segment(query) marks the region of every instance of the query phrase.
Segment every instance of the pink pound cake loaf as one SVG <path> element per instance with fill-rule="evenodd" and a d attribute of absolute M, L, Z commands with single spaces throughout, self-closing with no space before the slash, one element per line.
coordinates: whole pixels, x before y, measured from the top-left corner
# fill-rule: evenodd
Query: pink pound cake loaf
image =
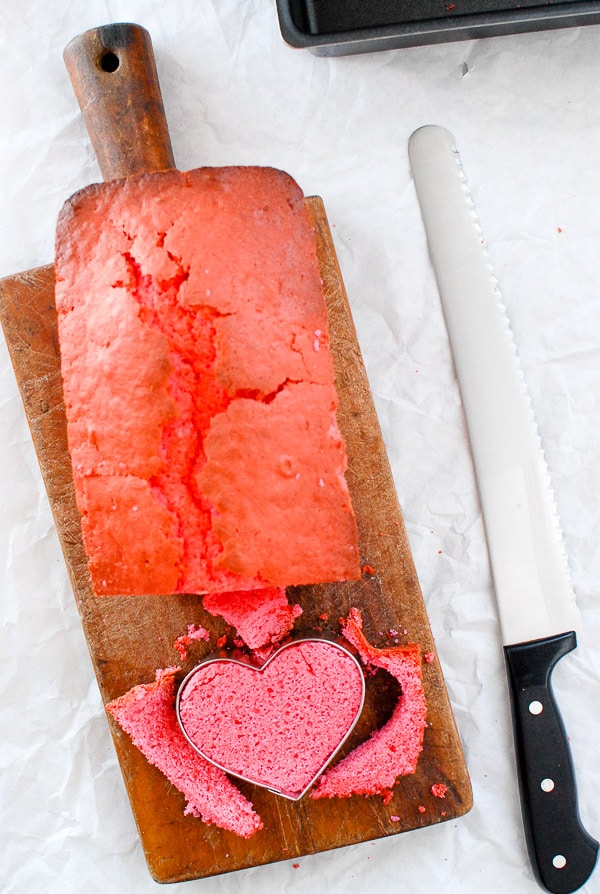
<path fill-rule="evenodd" d="M 99 595 L 226 592 L 360 578 L 356 524 L 345 479 L 347 460 L 336 417 L 337 403 L 325 305 L 314 240 L 300 189 L 288 175 L 272 169 L 247 167 L 150 174 L 89 187 L 76 194 L 62 209 L 57 229 L 56 292 L 63 385 L 76 496 L 94 591 Z"/>
<path fill-rule="evenodd" d="M 206 757 L 223 769 L 293 799 L 299 798 L 332 758 L 353 727 L 361 710 L 364 696 L 364 678 L 360 667 L 350 654 L 332 642 L 304 640 L 280 648 L 260 670 L 228 659 L 209 661 L 195 669 L 183 684 L 179 694 L 179 713 L 182 726 L 191 743 Z"/>
<path fill-rule="evenodd" d="M 156 681 L 150 684 L 141 684 L 107 705 L 107 709 L 150 763 L 158 768 L 186 798 L 185 812 L 245 838 L 249 837 L 262 827 L 262 822 L 250 803 L 227 777 L 225 773 L 201 757 L 185 738 L 178 724 L 175 709 L 175 690 L 174 675 L 178 667 L 156 671 Z"/>

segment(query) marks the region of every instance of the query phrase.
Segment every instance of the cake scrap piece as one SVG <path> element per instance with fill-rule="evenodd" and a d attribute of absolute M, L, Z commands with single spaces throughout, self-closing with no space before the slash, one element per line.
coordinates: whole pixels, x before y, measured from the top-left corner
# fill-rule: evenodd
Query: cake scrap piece
<path fill-rule="evenodd" d="M 189 814 L 248 839 L 264 825 L 252 805 L 222 771 L 201 757 L 187 741 L 178 724 L 175 711 L 175 688 L 174 675 L 180 668 L 157 669 L 155 682 L 136 686 L 124 695 L 108 704 L 106 708 L 151 764 L 157 767 L 186 798 L 185 814 Z"/>
<path fill-rule="evenodd" d="M 287 600 L 285 588 L 272 588 L 262 590 L 227 593 L 216 593 L 206 594 L 203 598 L 203 606 L 210 614 L 221 616 L 225 621 L 233 626 L 249 648 L 253 650 L 264 650 L 281 641 L 291 630 L 295 620 L 303 612 L 299 605 L 290 605 Z"/>
<path fill-rule="evenodd" d="M 300 189 L 288 175 L 270 168 L 234 167 L 162 172 L 91 186 L 71 197 L 59 216 L 56 245 L 56 301 L 69 448 L 92 586 L 96 595 L 117 595 L 226 592 L 360 578 L 356 523 L 345 478 L 347 457 L 337 422 L 337 402 L 327 316 L 313 233 Z"/>
<path fill-rule="evenodd" d="M 362 630 L 362 616 L 358 609 L 353 608 L 343 626 L 343 635 L 357 649 L 364 664 L 386 670 L 400 682 L 401 694 L 392 715 L 385 725 L 372 733 L 369 739 L 358 746 L 337 764 L 325 772 L 311 793 L 311 798 L 336 797 L 379 794 L 386 796 L 400 776 L 414 773 L 423 745 L 426 711 L 426 702 L 422 684 L 420 649 L 416 643 L 381 649 L 374 648 L 366 639 Z"/>

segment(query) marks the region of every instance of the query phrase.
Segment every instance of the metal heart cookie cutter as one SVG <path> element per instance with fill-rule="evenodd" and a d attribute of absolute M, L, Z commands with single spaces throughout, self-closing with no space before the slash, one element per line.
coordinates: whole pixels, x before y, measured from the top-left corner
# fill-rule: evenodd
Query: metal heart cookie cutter
<path fill-rule="evenodd" d="M 209 762 L 227 773 L 294 801 L 299 800 L 322 774 L 351 734 L 361 714 L 365 697 L 365 679 L 359 660 L 342 646 L 326 639 L 306 638 L 287 643 L 278 649 L 259 668 L 243 660 L 228 658 L 207 659 L 193 668 L 180 685 L 176 700 L 176 714 L 181 730 L 192 747 Z"/>

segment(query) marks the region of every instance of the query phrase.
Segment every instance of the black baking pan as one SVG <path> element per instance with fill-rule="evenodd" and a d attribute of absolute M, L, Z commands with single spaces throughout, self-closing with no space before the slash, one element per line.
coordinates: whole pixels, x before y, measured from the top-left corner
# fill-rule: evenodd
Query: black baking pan
<path fill-rule="evenodd" d="M 292 47 L 307 48 L 317 56 L 347 55 L 430 44 L 600 23 L 600 0 L 561 0 L 557 3 L 549 0 L 434 0 L 276 0 L 277 9 L 282 37 Z"/>

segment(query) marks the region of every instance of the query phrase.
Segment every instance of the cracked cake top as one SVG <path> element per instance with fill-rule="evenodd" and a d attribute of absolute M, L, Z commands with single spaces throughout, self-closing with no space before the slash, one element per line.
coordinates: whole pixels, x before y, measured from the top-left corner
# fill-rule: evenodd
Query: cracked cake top
<path fill-rule="evenodd" d="M 336 417 L 337 403 L 327 317 L 315 245 L 300 189 L 288 175 L 270 168 L 232 167 L 161 172 L 90 186 L 65 203 L 57 227 L 56 298 L 69 445 L 86 550 L 94 591 L 100 595 L 218 592 L 359 578 L 356 525 L 344 475 L 348 461 Z"/>

